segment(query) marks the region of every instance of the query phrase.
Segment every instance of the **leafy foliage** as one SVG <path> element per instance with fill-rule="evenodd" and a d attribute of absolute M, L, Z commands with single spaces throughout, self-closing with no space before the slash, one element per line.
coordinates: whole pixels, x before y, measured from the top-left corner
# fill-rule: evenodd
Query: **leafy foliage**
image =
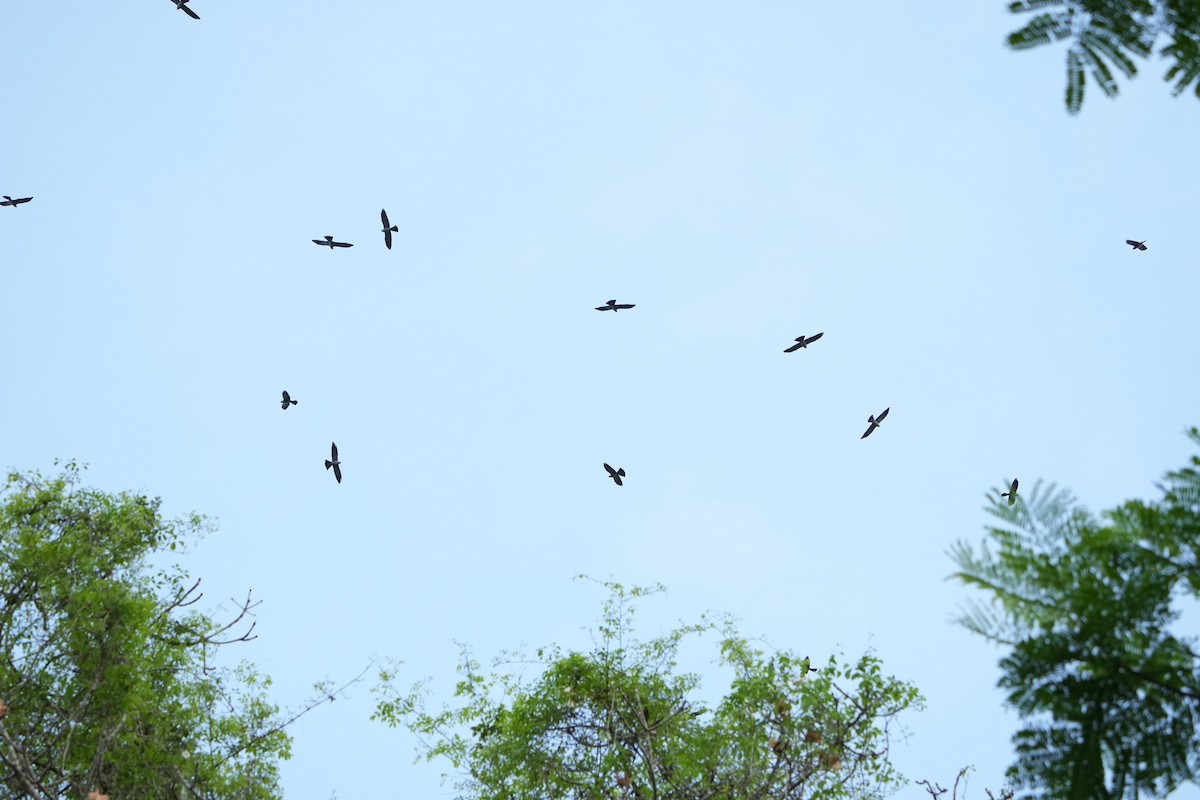
<path fill-rule="evenodd" d="M 252 624 L 239 634 L 253 605 L 248 598 L 232 622 L 223 624 L 191 608 L 201 597 L 178 568 L 152 570 L 148 562 L 156 554 L 173 551 L 209 527 L 201 516 L 166 522 L 158 515 L 159 501 L 127 493 L 116 495 L 79 488 L 80 470 L 71 462 L 58 477 L 11 473 L 0 495 L 0 693 L 0 763 L 0 796 L 38 798 L 105 796 L 113 798 L 279 798 L 277 761 L 288 757 L 291 742 L 277 708 L 265 698 L 271 682 L 245 664 L 229 670 L 208 664 L 218 646 L 251 639 Z"/>
<path fill-rule="evenodd" d="M 1098 519 L 1079 508 L 1069 493 L 1039 484 L 1012 508 L 993 493 L 988 511 L 1002 523 L 989 529 L 989 540 L 978 553 L 961 541 L 950 553 L 961 570 L 954 576 L 991 594 L 990 605 L 972 604 L 959 621 L 969 629 L 1013 649 L 1000 661 L 1008 701 L 1027 721 L 1014 738 L 1018 755 L 1009 777 L 1036 796 L 1060 798 L 1127 798 L 1165 795 L 1185 781 L 1195 781 L 1200 767 L 1200 661 L 1191 640 L 1178 637 L 1170 628 L 1179 616 L 1171 601 L 1182 592 L 1196 596 L 1200 587 L 1197 557 L 1200 540 L 1200 460 L 1193 458 L 1193 466 L 1167 475 L 1162 502 L 1129 501 Z M 1193 429 L 1190 436 L 1200 445 L 1200 433 Z"/>
<path fill-rule="evenodd" d="M 1165 75 L 1166 80 L 1175 82 L 1174 94 L 1178 95 L 1193 85 L 1196 95 L 1200 98 L 1200 0 L 1018 0 L 1009 4 L 1009 11 L 1015 14 L 1034 14 L 1024 26 L 1007 37 L 1007 43 L 1012 49 L 1023 50 L 1067 39 L 1071 41 L 1067 54 L 1066 107 L 1071 114 L 1078 113 L 1083 103 L 1088 73 L 1107 97 L 1115 97 L 1119 91 L 1114 70 L 1131 79 L 1138 73 L 1135 59 L 1146 59 L 1151 55 L 1160 36 L 1167 40 L 1158 53 L 1172 62 Z"/>
<path fill-rule="evenodd" d="M 605 605 L 594 651 L 581 654 L 550 647 L 537 650 L 538 678 L 526 683 L 511 668 L 486 676 L 465 647 L 453 706 L 428 712 L 424 682 L 405 693 L 394 689 L 395 672 L 383 672 L 375 718 L 391 726 L 403 724 L 419 736 L 427 759 L 445 758 L 459 771 L 461 796 L 483 800 L 603 800 L 637 797 L 646 800 L 730 800 L 880 797 L 900 780 L 888 761 L 889 736 L 899 712 L 922 703 L 914 687 L 882 674 L 880 661 L 869 653 L 845 667 L 832 658 L 817 671 L 808 661 L 783 652 L 765 654 L 737 634 L 729 620 L 688 625 L 645 643 L 631 640 L 635 600 L 661 590 L 605 584 L 612 594 Z M 730 692 L 712 709 L 697 698 L 701 687 L 697 675 L 676 672 L 678 647 L 689 637 L 710 633 L 721 636 L 721 663 L 733 670 Z M 509 653 L 495 665 L 514 666 Z"/>

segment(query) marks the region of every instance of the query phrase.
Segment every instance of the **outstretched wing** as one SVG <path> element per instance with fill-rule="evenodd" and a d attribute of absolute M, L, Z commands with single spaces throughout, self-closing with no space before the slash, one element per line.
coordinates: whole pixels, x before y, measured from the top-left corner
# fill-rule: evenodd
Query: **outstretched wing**
<path fill-rule="evenodd" d="M 628 309 L 632 309 L 636 304 L 617 304 L 614 308 L 623 310 Z"/>
<path fill-rule="evenodd" d="M 336 479 L 339 484 L 342 482 L 342 474 L 341 469 L 339 464 L 333 464 L 333 471 Z"/>
<path fill-rule="evenodd" d="M 334 463 L 338 461 L 338 449 L 335 443 L 331 443 L 331 459 Z"/>
<path fill-rule="evenodd" d="M 331 247 L 344 248 L 349 248 L 353 246 L 353 244 L 349 243 L 335 242 L 331 242 Z"/>
<path fill-rule="evenodd" d="M 623 482 L 620 474 L 614 474 L 613 477 L 614 482 L 619 486 L 623 486 Z"/>
<path fill-rule="evenodd" d="M 310 240 L 315 244 L 317 244 L 323 246 L 328 246 L 328 242 L 323 240 L 313 239 L 314 240 Z"/>
<path fill-rule="evenodd" d="M 819 333 L 806 339 L 804 343 L 807 345 L 812 343 L 820 339 L 824 335 L 823 332 Z"/>
<path fill-rule="evenodd" d="M 285 389 L 282 393 L 282 408 L 286 410 L 291 403 L 291 399 L 289 394 Z"/>
<path fill-rule="evenodd" d="M 799 349 L 803 346 L 801 343 L 796 343 L 782 352 L 789 353 L 793 352 Z"/>
<path fill-rule="evenodd" d="M 878 423 L 883 421 L 887 416 L 890 410 L 890 407 L 883 412 L 877 416 L 875 422 Z"/>
<path fill-rule="evenodd" d="M 859 439 L 864 439 L 872 433 L 878 426 L 872 422 L 864 433 Z"/>
<path fill-rule="evenodd" d="M 392 247 L 392 232 L 390 228 L 386 226 L 386 219 L 385 222 L 385 227 L 383 231 L 385 239 L 385 245 L 389 251 Z"/>
<path fill-rule="evenodd" d="M 601 306 L 599 307 L 595 307 L 595 310 L 601 311 L 610 310 L 614 310 L 609 306 Z"/>
<path fill-rule="evenodd" d="M 609 464 L 605 463 L 603 465 L 610 477 L 616 478 L 618 473 Z"/>
<path fill-rule="evenodd" d="M 179 7 L 189 16 L 194 19 L 198 20 L 200 19 L 199 15 L 186 5 L 183 5 Z"/>

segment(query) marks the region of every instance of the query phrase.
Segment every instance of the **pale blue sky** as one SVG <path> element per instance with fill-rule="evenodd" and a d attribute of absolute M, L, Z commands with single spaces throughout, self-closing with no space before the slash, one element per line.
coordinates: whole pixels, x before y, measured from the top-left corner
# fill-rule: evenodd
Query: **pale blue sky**
<path fill-rule="evenodd" d="M 1153 492 L 1152 481 L 1191 455 L 1182 429 L 1197 422 L 1195 145 L 1200 103 L 1170 97 L 1157 60 L 1112 103 L 1091 91 L 1078 118 L 1064 113 L 1062 48 L 1014 55 L 1001 42 L 1018 23 L 997 0 L 894 4 L 627 2 L 596 3 L 194 0 L 198 23 L 161 0 L 134 2 L 6 2 L 0 9 L 0 46 L 5 64 L 0 193 L 36 198 L 0 212 L 1 313 L 7 334 L 1 464 L 50 471 L 54 457 L 90 462 L 89 483 L 161 496 L 168 514 L 199 510 L 221 522 L 185 562 L 214 602 L 255 590 L 260 639 L 236 651 L 274 677 L 278 702 L 297 703 L 317 678 L 348 679 L 376 653 L 406 660 L 408 676 L 451 689 L 459 639 L 484 656 L 523 643 L 585 647 L 604 594 L 572 574 L 668 586 L 642 615 L 646 637 L 710 608 L 741 616 L 743 630 L 818 660 L 875 646 L 890 673 L 914 681 L 930 701 L 893 754 L 906 775 L 949 781 L 963 764 L 979 766 L 971 798 L 1000 783 L 1018 718 L 1002 710 L 995 650 L 948 621 L 969 593 L 951 581 L 947 546 L 982 536 L 984 493 L 1009 478 L 1058 480 L 1094 510 Z M 294 725 L 295 757 L 283 769 L 290 798 L 453 797 L 438 765 L 412 765 L 413 738 L 367 721 L 374 702 L 364 685 Z M 401 228 L 389 253 L 377 233 L 381 206 Z M 333 439 L 345 463 L 341 486 L 321 466 Z M 808 352 L 781 353 L 797 334 L 826 333 Z M 867 416 L 891 406 L 884 428 L 860 442 Z M 332 253 L 309 243 L 329 233 L 356 246 Z M 614 316 L 591 310 L 611 297 L 638 307 Z M 605 479 L 603 460 L 629 471 L 622 489 Z M 301 403 L 284 414 L 277 399 L 286 387 Z M 1144 254 L 1122 244 L 1129 237 L 1149 240 Z M 708 672 L 710 650 L 687 665 Z"/>

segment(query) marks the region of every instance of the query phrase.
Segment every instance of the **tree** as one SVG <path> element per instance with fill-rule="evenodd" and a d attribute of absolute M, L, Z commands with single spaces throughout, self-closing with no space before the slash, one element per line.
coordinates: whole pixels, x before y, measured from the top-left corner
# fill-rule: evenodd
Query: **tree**
<path fill-rule="evenodd" d="M 1165 795 L 1185 781 L 1195 781 L 1200 764 L 1200 660 L 1190 641 L 1175 634 L 1170 627 L 1179 615 L 1172 602 L 1175 597 L 1200 594 L 1200 459 L 1193 458 L 1192 466 L 1166 475 L 1161 502 L 1129 501 L 1098 519 L 1077 505 L 1071 494 L 1040 484 L 1011 507 L 993 492 L 988 510 L 1001 524 L 989 529 L 989 542 L 978 553 L 961 541 L 951 551 L 959 579 L 991 594 L 991 604 L 973 603 L 959 621 L 970 630 L 1012 649 L 1000 662 L 1007 699 L 1026 720 L 1014 739 L 1018 758 L 1008 774 L 1018 786 L 1031 788 L 1031 796 L 1062 798 L 1128 798 Z M 1200 432 L 1192 428 L 1191 438 L 1200 445 Z"/>
<path fill-rule="evenodd" d="M 50 799 L 66 798 L 279 798 L 277 761 L 288 757 L 291 739 L 283 730 L 291 721 L 338 692 L 319 686 L 321 696 L 288 719 L 265 696 L 271 682 L 244 663 L 235 668 L 218 668 L 211 663 L 218 647 L 255 638 L 250 594 L 228 622 L 221 623 L 197 611 L 199 580 L 191 581 L 176 567 L 154 570 L 148 565 L 154 556 L 171 552 L 209 527 L 201 516 L 167 522 L 159 517 L 159 500 L 128 493 L 116 495 L 79 487 L 80 470 L 71 462 L 58 477 L 10 473 L 0 499 L 0 720 L 0 797 Z"/>
<path fill-rule="evenodd" d="M 832 657 L 817 670 L 808 661 L 785 652 L 765 654 L 737 634 L 729 620 L 686 625 L 643 644 L 632 639 L 635 601 L 663 587 L 626 589 L 616 583 L 603 584 L 610 590 L 592 652 L 568 652 L 556 647 L 537 649 L 537 677 L 527 683 L 511 669 L 522 657 L 507 653 L 495 663 L 505 671 L 485 675 L 465 647 L 453 705 L 433 713 L 426 709 L 424 681 L 405 694 L 394 689 L 395 672 L 384 671 L 377 691 L 382 695 L 373 718 L 392 726 L 404 724 L 420 738 L 426 759 L 446 758 L 460 772 L 462 797 L 484 800 L 617 800 L 731 800 L 878 797 L 900 780 L 888 761 L 889 736 L 900 712 L 923 702 L 915 687 L 881 674 L 881 662 L 869 653 L 845 667 Z M 717 632 L 722 664 L 733 670 L 730 692 L 712 708 L 699 698 L 700 678 L 676 670 L 677 649 L 687 638 Z"/>
<path fill-rule="evenodd" d="M 1137 74 L 1137 59 L 1148 59 L 1161 36 L 1166 40 L 1158 54 L 1171 62 L 1165 74 L 1165 81 L 1176 81 L 1173 93 L 1177 96 L 1193 84 L 1196 95 L 1200 93 L 1200 0 L 1017 0 L 1009 3 L 1009 11 L 1016 14 L 1037 13 L 1024 26 L 1007 37 L 1009 48 L 1023 50 L 1067 39 L 1072 40 L 1067 52 L 1066 107 L 1071 114 L 1078 113 L 1083 103 L 1087 72 L 1107 96 L 1115 97 L 1119 91 L 1114 69 L 1129 78 Z"/>

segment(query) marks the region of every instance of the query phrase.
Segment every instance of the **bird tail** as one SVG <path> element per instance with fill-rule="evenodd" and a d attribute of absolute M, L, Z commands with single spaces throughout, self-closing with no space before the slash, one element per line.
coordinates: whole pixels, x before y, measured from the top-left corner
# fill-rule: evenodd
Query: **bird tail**
<path fill-rule="evenodd" d="M 390 227 L 390 231 L 394 232 L 398 232 L 398 225 L 394 225 Z"/>
<path fill-rule="evenodd" d="M 291 405 L 298 405 L 298 401 L 296 400 L 292 400 L 290 401 Z"/>
<path fill-rule="evenodd" d="M 325 467 L 328 471 L 332 466 L 332 462 L 328 460 L 325 460 Z"/>

